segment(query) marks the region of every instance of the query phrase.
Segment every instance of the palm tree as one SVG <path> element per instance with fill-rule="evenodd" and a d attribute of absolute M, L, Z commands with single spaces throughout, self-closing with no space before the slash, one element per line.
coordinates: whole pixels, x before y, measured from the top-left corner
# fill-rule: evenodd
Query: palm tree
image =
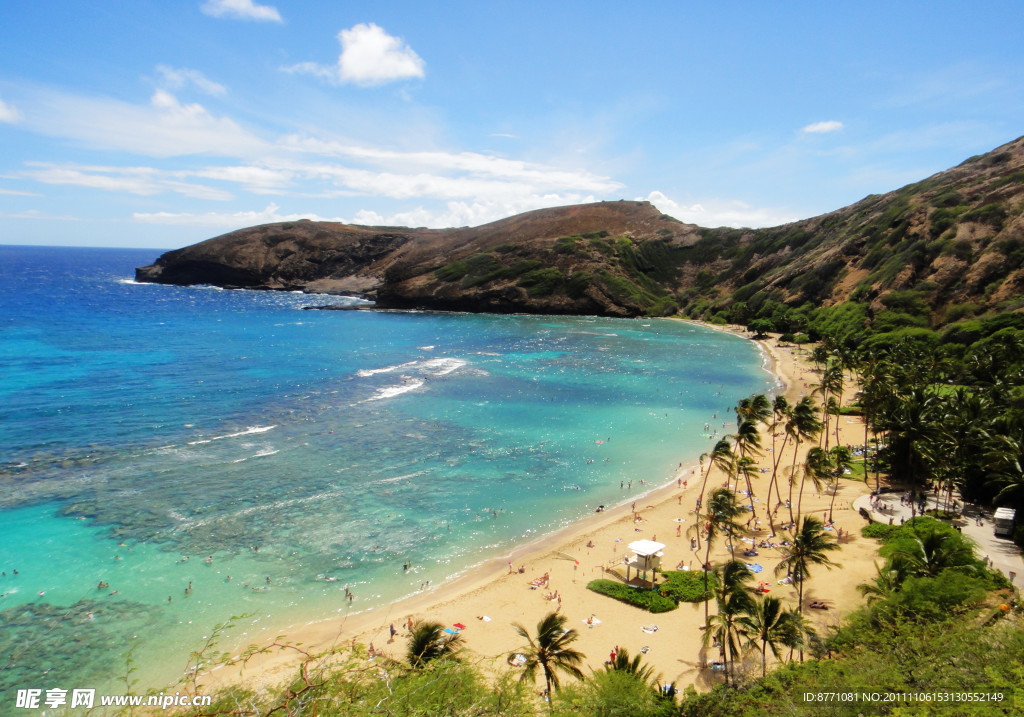
<path fill-rule="evenodd" d="M 792 492 L 795 481 L 796 464 L 800 445 L 802 441 L 812 439 L 820 429 L 821 425 L 817 420 L 814 406 L 810 398 L 805 396 L 795 405 L 785 427 L 787 434 L 794 440 L 794 452 L 790 478 L 789 501 L 790 522 L 795 524 L 792 502 Z"/>
<path fill-rule="evenodd" d="M 707 470 L 704 475 L 699 496 L 697 509 L 698 513 L 703 509 L 704 503 L 704 495 L 711 469 L 715 466 L 727 473 L 731 470 L 731 466 L 734 459 L 734 455 L 728 441 L 723 438 L 716 443 L 711 452 L 700 455 L 700 461 L 703 466 L 704 459 L 708 459 L 708 463 Z M 700 546 L 700 536 L 698 531 L 697 537 L 698 547 Z"/>
<path fill-rule="evenodd" d="M 737 517 L 744 512 L 742 507 L 736 504 L 736 495 L 727 488 L 718 488 L 711 494 L 701 517 L 704 521 L 707 534 L 705 542 L 706 550 L 704 565 L 704 591 L 708 592 L 709 578 L 708 567 L 710 563 L 710 551 L 719 534 L 726 534 L 733 537 L 739 534 L 742 530 L 736 521 Z M 705 624 L 708 625 L 709 615 L 708 601 L 705 601 Z"/>
<path fill-rule="evenodd" d="M 835 499 L 838 491 L 839 481 L 853 465 L 853 455 L 851 451 L 848 447 L 841 445 L 835 445 L 829 452 L 829 457 L 834 476 L 834 486 L 829 508 L 829 521 L 833 521 L 833 512 Z"/>
<path fill-rule="evenodd" d="M 898 560 L 888 560 L 884 569 L 876 564 L 876 576 L 871 582 L 859 584 L 856 589 L 867 600 L 868 604 L 887 599 L 897 592 L 908 575 L 905 568 L 906 562 Z"/>
<path fill-rule="evenodd" d="M 822 373 L 821 380 L 814 391 L 822 395 L 822 424 L 824 428 L 822 435 L 824 442 L 823 448 L 828 451 L 829 439 L 828 429 L 829 425 L 829 399 L 842 390 L 842 366 L 834 363 L 827 366 Z"/>
<path fill-rule="evenodd" d="M 729 684 L 733 672 L 732 667 L 741 648 L 740 641 L 745 635 L 745 626 L 740 620 L 752 610 L 753 599 L 747 585 L 753 575 L 743 562 L 732 560 L 715 569 L 716 580 L 715 597 L 717 609 L 716 615 L 708 621 L 703 640 L 706 647 L 711 640 L 716 640 L 725 666 L 726 684 Z"/>
<path fill-rule="evenodd" d="M 806 454 L 798 496 L 797 507 L 797 515 L 801 515 L 802 500 L 806 479 L 810 478 L 816 491 L 820 492 L 825 480 L 833 476 L 833 466 L 829 453 L 819 447 L 812 447 Z"/>
<path fill-rule="evenodd" d="M 527 658 L 521 680 L 534 680 L 538 667 L 543 671 L 546 687 L 546 694 L 550 696 L 552 687 L 559 689 L 558 671 L 564 672 L 580 680 L 585 677 L 579 667 L 585 655 L 569 646 L 580 637 L 575 629 L 564 629 L 567 617 L 551 611 L 537 625 L 537 637 L 535 641 L 523 626 L 517 623 L 513 625 L 517 633 L 528 641 L 519 651 Z"/>
<path fill-rule="evenodd" d="M 784 426 L 790 414 L 789 402 L 785 397 L 780 395 L 774 399 L 772 410 L 772 420 L 769 425 L 772 441 L 772 472 L 767 492 L 767 499 L 770 504 L 773 485 L 775 489 L 776 508 L 781 505 L 782 500 L 778 488 L 777 478 L 778 468 L 781 462 L 788 434 L 784 433 L 781 445 L 777 445 L 776 436 L 780 427 Z M 767 510 L 772 534 L 775 534 L 774 518 L 775 510 Z"/>
<path fill-rule="evenodd" d="M 782 617 L 782 625 L 780 629 L 780 641 L 782 645 L 789 648 L 789 659 L 792 659 L 792 652 L 799 648 L 802 662 L 804 648 L 808 646 L 817 636 L 813 623 L 797 609 L 786 610 Z"/>
<path fill-rule="evenodd" d="M 805 581 L 810 578 L 810 566 L 820 565 L 829 569 L 840 566 L 830 560 L 827 553 L 839 547 L 833 535 L 825 531 L 822 523 L 812 516 L 801 516 L 798 526 L 792 537 L 791 546 L 781 548 L 783 558 L 775 569 L 776 575 L 784 571 L 791 576 L 798 589 L 799 610 L 802 614 L 803 602 L 802 598 Z"/>
<path fill-rule="evenodd" d="M 737 426 L 737 431 L 733 436 L 740 461 L 747 461 L 750 466 L 754 462 L 750 455 L 760 455 L 761 440 L 756 421 L 748 419 L 742 419 Z M 746 488 L 752 512 L 754 511 L 753 494 L 753 489 L 749 473 L 744 473 Z M 736 490 L 739 490 L 739 471 L 737 471 Z"/>
<path fill-rule="evenodd" d="M 445 633 L 445 627 L 439 623 L 427 621 L 421 621 L 414 624 L 405 657 L 412 668 L 420 668 L 432 661 L 443 658 L 452 657 L 461 647 L 461 635 Z"/>
<path fill-rule="evenodd" d="M 642 682 L 649 683 L 653 683 L 655 680 L 654 668 L 649 665 L 642 664 L 642 655 L 639 654 L 630 659 L 628 650 L 624 648 L 619 648 L 613 661 L 605 666 L 607 671 L 620 671 L 633 675 Z"/>
<path fill-rule="evenodd" d="M 736 408 L 737 420 L 749 420 L 756 423 L 765 421 L 770 415 L 772 408 L 767 398 L 764 394 L 754 394 L 749 397 L 739 401 Z"/>
<path fill-rule="evenodd" d="M 751 608 L 746 615 L 740 618 L 743 632 L 747 637 L 749 646 L 759 649 L 762 659 L 762 676 L 766 676 L 767 666 L 766 654 L 769 647 L 776 659 L 781 659 L 779 648 L 791 627 L 787 618 L 780 599 L 774 597 L 766 596 L 751 603 Z"/>
<path fill-rule="evenodd" d="M 851 372 L 858 367 L 858 356 L 851 348 L 844 346 L 840 346 L 835 349 L 835 356 L 836 362 L 840 369 L 839 379 L 836 389 L 836 402 L 841 408 L 843 395 L 846 372 Z M 839 427 L 839 423 L 837 419 L 835 430 L 836 445 L 840 444 Z"/>
<path fill-rule="evenodd" d="M 947 568 L 958 568 L 972 571 L 976 565 L 973 548 L 957 534 L 943 527 L 933 526 L 921 534 L 916 534 L 909 549 L 893 551 L 890 557 L 890 563 L 903 562 L 902 568 L 906 574 L 917 576 L 934 577 Z"/>
<path fill-rule="evenodd" d="M 879 450 L 878 434 L 879 430 L 878 419 L 889 395 L 892 384 L 889 380 L 887 364 L 872 353 L 867 353 L 861 362 L 859 371 L 860 387 L 857 398 L 864 412 L 864 448 L 865 478 L 867 478 L 868 438 L 869 429 L 874 434 L 876 491 L 880 489 Z"/>
<path fill-rule="evenodd" d="M 991 444 L 992 435 L 997 432 L 1005 437 L 1007 432 L 995 430 L 991 417 L 991 402 L 987 397 L 969 392 L 960 386 L 947 400 L 946 408 L 938 430 L 940 483 L 945 483 L 945 509 L 948 510 L 954 489 L 959 486 L 962 493 L 970 493 L 963 488 L 984 481 L 987 473 L 985 463 L 986 447 Z"/>
<path fill-rule="evenodd" d="M 935 438 L 941 424 L 940 403 L 936 395 L 927 388 L 913 384 L 908 392 L 895 401 L 891 401 L 882 411 L 881 424 L 888 434 L 887 445 L 882 449 L 888 459 L 893 477 L 899 480 L 923 484 L 931 477 L 935 459 Z"/>
<path fill-rule="evenodd" d="M 993 470 L 990 482 L 998 491 L 993 501 L 995 505 L 1024 504 L 1024 440 L 1008 435 L 992 436 L 986 456 L 987 463 Z"/>

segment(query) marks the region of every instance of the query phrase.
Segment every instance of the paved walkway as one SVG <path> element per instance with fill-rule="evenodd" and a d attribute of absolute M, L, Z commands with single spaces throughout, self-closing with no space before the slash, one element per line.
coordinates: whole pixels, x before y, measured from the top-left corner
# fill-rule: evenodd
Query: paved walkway
<path fill-rule="evenodd" d="M 1018 591 L 1024 591 L 1024 557 L 1021 550 L 1009 539 L 996 537 L 993 532 L 992 511 L 985 511 L 968 504 L 963 510 L 963 516 L 953 523 L 960 526 L 962 533 L 976 542 L 978 556 L 991 559 L 993 568 L 1001 571 L 1013 584 Z M 901 503 L 902 492 L 889 492 L 878 495 L 879 500 L 872 506 L 870 495 L 861 496 L 854 501 L 853 508 L 858 511 L 866 510 L 876 522 L 898 524 L 913 517 L 913 507 Z M 926 509 L 942 508 L 944 503 L 933 494 L 927 494 Z"/>

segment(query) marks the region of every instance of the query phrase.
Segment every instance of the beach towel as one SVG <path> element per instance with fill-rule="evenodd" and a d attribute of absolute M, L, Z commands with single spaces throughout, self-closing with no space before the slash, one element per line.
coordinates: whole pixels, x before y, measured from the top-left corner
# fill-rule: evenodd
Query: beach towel
<path fill-rule="evenodd" d="M 462 630 L 466 629 L 466 625 L 465 625 L 461 623 L 454 623 L 454 627 L 460 630 Z"/>
<path fill-rule="evenodd" d="M 749 570 L 754 573 L 759 573 L 763 570 L 763 566 L 757 564 L 745 563 Z"/>

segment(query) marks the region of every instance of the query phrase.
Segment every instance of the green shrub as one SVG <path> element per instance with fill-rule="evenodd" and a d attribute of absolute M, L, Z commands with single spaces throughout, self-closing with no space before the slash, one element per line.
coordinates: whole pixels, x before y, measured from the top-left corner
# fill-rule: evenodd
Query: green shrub
<path fill-rule="evenodd" d="M 580 252 L 577 246 L 577 240 L 582 238 L 577 235 L 575 236 L 567 236 L 559 238 L 555 243 L 554 248 L 554 252 L 560 254 L 575 254 Z"/>
<path fill-rule="evenodd" d="M 536 269 L 525 274 L 519 279 L 519 285 L 527 289 L 527 293 L 531 296 L 547 296 L 553 294 L 566 279 L 561 271 L 553 267 Z"/>
<path fill-rule="evenodd" d="M 716 585 L 716 579 L 713 573 L 708 575 L 708 590 L 705 592 L 704 581 L 705 577 L 703 571 L 668 571 L 663 574 L 669 579 L 658 588 L 658 593 L 677 602 L 702 602 L 711 598 Z"/>
<path fill-rule="evenodd" d="M 948 569 L 934 577 L 910 577 L 903 583 L 902 588 L 885 601 L 886 608 L 885 612 L 896 611 L 910 614 L 919 619 L 937 620 L 967 606 L 971 606 L 980 602 L 986 594 L 988 585 L 984 578 L 971 575 Z"/>
<path fill-rule="evenodd" d="M 993 227 L 997 230 L 1001 229 L 1006 215 L 1006 211 L 999 203 L 990 203 L 969 211 L 962 216 L 962 221 L 986 224 Z"/>
<path fill-rule="evenodd" d="M 468 273 L 469 268 L 465 261 L 456 261 L 445 265 L 434 272 L 435 277 L 440 280 L 450 282 L 462 279 Z"/>
<path fill-rule="evenodd" d="M 639 589 L 611 580 L 600 579 L 589 582 L 587 588 L 595 592 L 643 609 L 653 613 L 667 612 L 676 609 L 677 604 L 674 600 L 663 596 L 656 590 Z"/>
<path fill-rule="evenodd" d="M 878 539 L 884 542 L 890 539 L 901 527 L 897 525 L 890 525 L 882 523 L 874 522 L 862 528 L 861 532 L 864 537 Z"/>

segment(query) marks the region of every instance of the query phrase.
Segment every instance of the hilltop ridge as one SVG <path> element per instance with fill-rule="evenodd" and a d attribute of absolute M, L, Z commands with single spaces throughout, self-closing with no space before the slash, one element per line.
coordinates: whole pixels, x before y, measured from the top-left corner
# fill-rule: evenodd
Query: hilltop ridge
<path fill-rule="evenodd" d="M 1024 306 L 1024 136 L 924 180 L 823 215 L 768 229 L 703 228 L 668 217 L 648 202 L 621 200 L 536 210 L 472 228 L 439 229 L 361 226 L 303 220 L 241 229 L 161 256 L 154 264 L 137 269 L 138 281 L 356 294 L 375 299 L 380 307 L 473 311 L 637 316 L 682 314 L 739 323 L 760 319 L 783 331 L 794 308 L 857 302 L 868 314 L 887 310 L 886 297 L 900 294 L 902 303 L 917 303 L 911 324 L 935 326 L 988 312 L 1016 311 Z"/>

